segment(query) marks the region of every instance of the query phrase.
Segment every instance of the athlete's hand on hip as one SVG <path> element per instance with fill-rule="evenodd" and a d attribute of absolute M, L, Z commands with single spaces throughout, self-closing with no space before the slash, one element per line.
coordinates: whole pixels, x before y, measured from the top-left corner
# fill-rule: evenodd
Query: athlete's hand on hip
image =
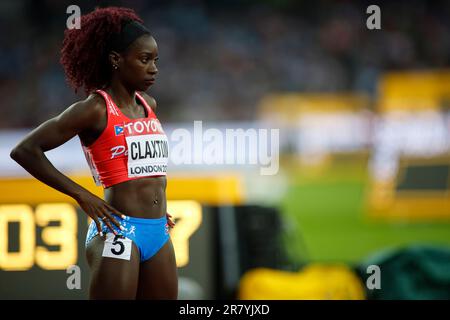
<path fill-rule="evenodd" d="M 75 201 L 76 200 L 85 213 L 91 217 L 95 223 L 100 236 L 103 236 L 100 220 L 105 223 L 108 228 L 117 236 L 117 230 L 113 229 L 112 224 L 115 224 L 119 229 L 123 230 L 124 228 L 114 218 L 111 214 L 111 212 L 121 217 L 125 216 L 122 214 L 113 207 L 97 196 L 93 194 L 88 191 L 86 191 L 76 197 Z"/>
<path fill-rule="evenodd" d="M 175 226 L 175 222 L 172 220 L 172 216 L 168 213 L 166 213 L 166 215 L 169 227 L 172 228 Z"/>

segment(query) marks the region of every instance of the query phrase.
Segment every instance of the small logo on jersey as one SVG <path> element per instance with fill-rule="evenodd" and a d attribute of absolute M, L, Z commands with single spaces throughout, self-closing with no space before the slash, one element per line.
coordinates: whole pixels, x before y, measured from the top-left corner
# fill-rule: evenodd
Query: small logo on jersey
<path fill-rule="evenodd" d="M 121 125 L 116 125 L 114 126 L 115 136 L 123 135 L 123 126 Z"/>
<path fill-rule="evenodd" d="M 126 147 L 122 145 L 118 145 L 120 146 L 116 146 L 112 148 L 111 149 L 111 159 L 112 159 L 123 154 L 126 156 L 128 156 L 128 150 L 126 150 Z"/>

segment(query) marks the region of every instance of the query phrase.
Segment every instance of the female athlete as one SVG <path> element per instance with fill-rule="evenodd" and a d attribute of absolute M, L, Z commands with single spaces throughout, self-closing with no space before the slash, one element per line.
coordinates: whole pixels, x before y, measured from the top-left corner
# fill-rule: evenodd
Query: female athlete
<path fill-rule="evenodd" d="M 85 100 L 74 103 L 57 116 L 48 120 L 29 133 L 11 152 L 11 157 L 37 179 L 51 187 L 72 197 L 92 220 L 86 236 L 86 256 L 91 272 L 89 295 L 90 299 L 177 299 L 178 281 L 175 255 L 169 233 L 174 224 L 166 210 L 166 171 L 168 159 L 168 140 L 155 113 L 156 101 L 144 92 L 156 81 L 158 50 L 155 40 L 134 11 L 126 8 L 111 7 L 98 9 L 81 17 L 80 29 L 69 29 L 65 31 L 60 60 L 69 83 L 75 90 L 83 88 L 88 96 Z M 105 198 L 101 199 L 73 181 L 55 168 L 43 153 L 63 144 L 77 135 L 96 183 L 103 186 Z"/>

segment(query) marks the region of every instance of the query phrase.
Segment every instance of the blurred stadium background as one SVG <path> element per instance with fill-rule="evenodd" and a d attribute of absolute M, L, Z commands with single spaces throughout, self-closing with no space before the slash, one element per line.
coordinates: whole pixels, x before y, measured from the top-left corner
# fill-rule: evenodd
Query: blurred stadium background
<path fill-rule="evenodd" d="M 168 188 L 169 210 L 177 219 L 177 227 L 172 231 L 180 274 L 180 299 L 450 299 L 450 204 L 449 200 L 450 128 L 450 3 L 443 1 L 378 1 L 381 11 L 381 30 L 367 30 L 366 25 L 368 1 L 230 0 L 226 1 L 0 1 L 0 94 L 1 98 L 0 138 L 0 299 L 83 299 L 87 297 L 88 272 L 83 249 L 87 223 L 86 217 L 71 199 L 34 180 L 8 157 L 11 148 L 30 130 L 84 96 L 70 91 L 58 61 L 69 5 L 77 4 L 83 15 L 98 6 L 129 6 L 143 17 L 158 43 L 160 56 L 158 82 L 148 92 L 158 100 L 158 115 L 169 136 L 177 127 L 192 131 L 193 120 L 201 120 L 206 128 L 280 128 L 280 170 L 275 176 L 261 176 L 256 166 L 196 165 L 171 165 Z M 47 153 L 57 168 L 97 194 L 103 191 L 94 185 L 77 138 Z M 68 266 L 78 264 L 82 272 L 82 290 L 69 290 L 66 285 Z M 381 273 L 381 289 L 369 289 L 366 284 L 372 281 L 369 265 L 379 265 Z"/>

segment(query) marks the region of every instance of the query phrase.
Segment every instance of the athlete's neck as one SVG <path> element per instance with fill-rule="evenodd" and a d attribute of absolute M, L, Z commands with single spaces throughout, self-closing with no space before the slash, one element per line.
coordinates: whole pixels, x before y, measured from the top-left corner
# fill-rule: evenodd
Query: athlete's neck
<path fill-rule="evenodd" d="M 137 106 L 136 101 L 135 90 L 130 90 L 125 87 L 121 84 L 113 81 L 109 87 L 105 89 L 109 94 L 112 98 L 116 105 L 121 109 L 127 109 L 134 110 Z"/>

